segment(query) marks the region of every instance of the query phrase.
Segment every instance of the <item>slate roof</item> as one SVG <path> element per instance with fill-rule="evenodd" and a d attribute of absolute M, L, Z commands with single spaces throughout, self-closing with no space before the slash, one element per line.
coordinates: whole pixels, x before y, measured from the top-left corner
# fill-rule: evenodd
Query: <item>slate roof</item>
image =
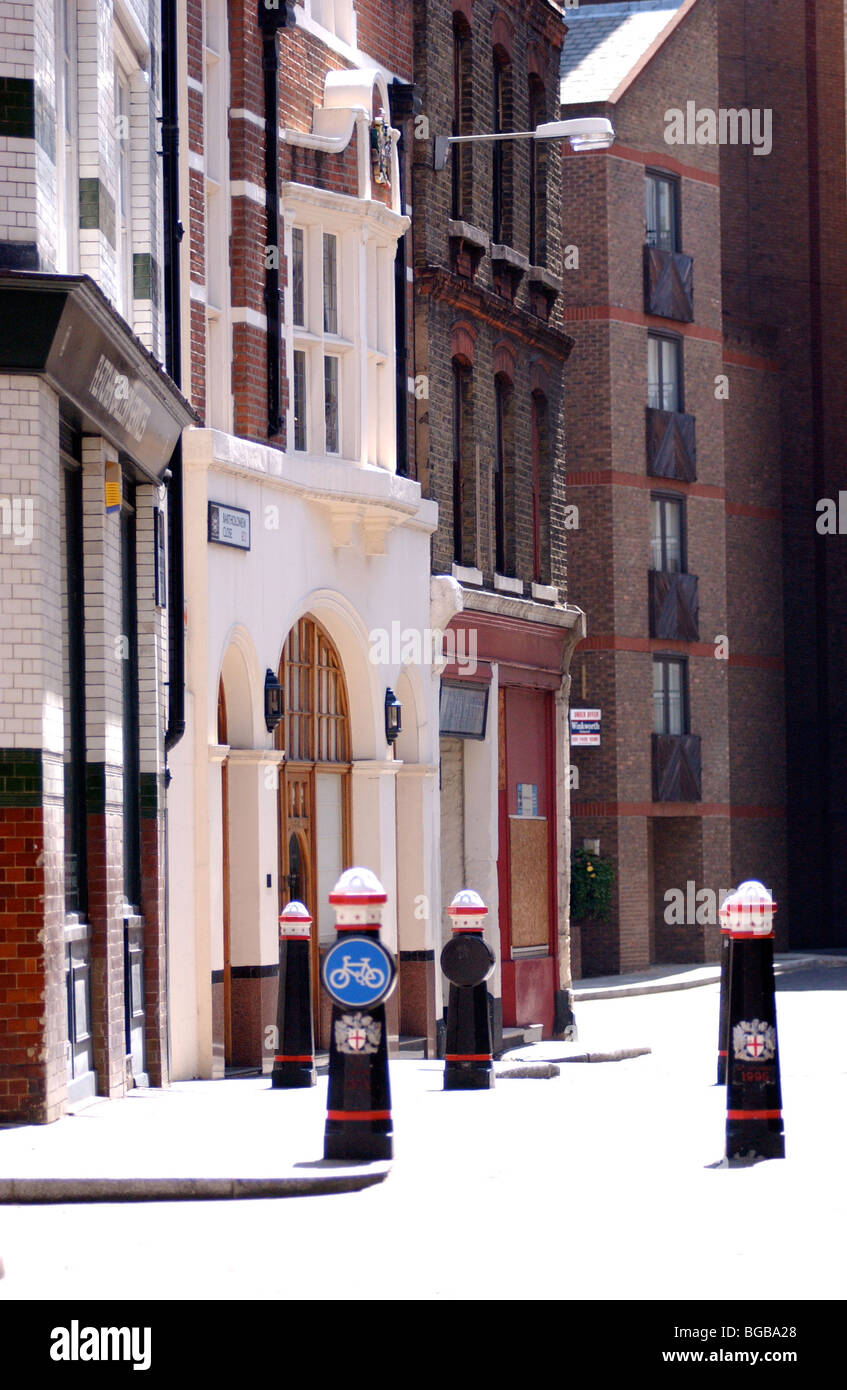
<path fill-rule="evenodd" d="M 686 0 L 629 0 L 624 2 L 566 8 L 564 14 L 567 31 L 563 47 L 561 66 L 561 104 L 607 101 L 652 45 L 671 24 Z"/>

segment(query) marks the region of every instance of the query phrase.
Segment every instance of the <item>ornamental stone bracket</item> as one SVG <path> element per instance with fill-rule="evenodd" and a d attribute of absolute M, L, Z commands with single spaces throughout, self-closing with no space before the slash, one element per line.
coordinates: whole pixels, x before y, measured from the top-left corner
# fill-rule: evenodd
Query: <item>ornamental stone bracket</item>
<path fill-rule="evenodd" d="M 400 132 L 388 124 L 390 107 L 387 83 L 384 74 L 377 68 L 330 70 L 325 76 L 323 105 L 314 107 L 311 132 L 285 128 L 279 133 L 286 143 L 312 149 L 322 153 L 341 153 L 349 144 L 355 132 L 357 141 L 358 196 L 362 199 L 372 199 L 371 125 L 381 114 L 385 121 L 384 134 L 391 144 L 388 159 L 388 181 L 390 185 L 392 211 L 401 213 L 399 167 L 397 148 Z"/>
<path fill-rule="evenodd" d="M 394 509 L 343 503 L 327 502 L 327 508 L 330 520 L 333 547 L 344 548 L 355 545 L 356 527 L 360 528 L 364 555 L 369 556 L 385 556 L 387 536 L 394 528 L 408 520 L 410 513 L 405 509 Z"/>

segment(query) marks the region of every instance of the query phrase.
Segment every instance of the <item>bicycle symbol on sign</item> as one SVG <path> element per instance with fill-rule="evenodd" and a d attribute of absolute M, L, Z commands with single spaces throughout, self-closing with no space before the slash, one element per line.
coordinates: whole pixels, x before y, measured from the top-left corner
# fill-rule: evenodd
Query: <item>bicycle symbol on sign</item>
<path fill-rule="evenodd" d="M 352 980 L 364 988 L 377 990 L 382 988 L 387 978 L 386 974 L 365 957 L 357 962 L 351 961 L 351 956 L 344 954 L 342 958 L 342 964 L 328 974 L 328 985 L 335 990 L 344 990 Z"/>

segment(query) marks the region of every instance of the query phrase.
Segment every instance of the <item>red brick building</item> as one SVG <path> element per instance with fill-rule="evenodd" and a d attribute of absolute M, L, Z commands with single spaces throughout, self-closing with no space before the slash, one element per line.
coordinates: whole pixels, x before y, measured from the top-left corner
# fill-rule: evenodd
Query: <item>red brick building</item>
<path fill-rule="evenodd" d="M 578 779 L 573 802 L 574 843 L 597 840 L 617 873 L 610 919 L 580 926 L 582 972 L 639 970 L 652 961 L 713 958 L 720 892 L 751 876 L 765 880 L 780 904 L 776 933 L 783 947 L 837 939 L 840 929 L 810 883 L 833 891 L 843 824 L 835 672 L 843 653 L 837 635 L 844 578 L 844 542 L 816 534 L 816 501 L 835 497 L 841 461 L 842 199 L 834 174 L 844 159 L 843 5 L 752 7 L 709 0 L 590 3 L 569 14 L 562 69 L 563 115 L 601 106 L 614 122 L 618 142 L 608 154 L 563 161 L 565 239 L 579 248 L 578 265 L 564 276 L 565 325 L 576 341 L 568 366 L 568 499 L 579 505 L 579 527 L 569 546 L 569 593 L 587 610 L 589 630 L 574 659 L 574 701 L 602 708 L 602 745 L 573 753 Z"/>

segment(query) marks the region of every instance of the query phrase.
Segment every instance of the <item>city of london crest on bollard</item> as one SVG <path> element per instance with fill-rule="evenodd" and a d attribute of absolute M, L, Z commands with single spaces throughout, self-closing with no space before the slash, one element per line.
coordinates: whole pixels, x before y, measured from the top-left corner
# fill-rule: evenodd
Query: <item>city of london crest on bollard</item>
<path fill-rule="evenodd" d="M 314 1043 L 310 957 L 312 916 L 302 902 L 292 900 L 279 916 L 279 984 L 276 1035 L 277 1039 L 271 1085 L 273 1089 L 284 1089 L 310 1087 L 315 1084 Z"/>
<path fill-rule="evenodd" d="M 777 907 L 768 890 L 758 881 L 745 881 L 726 900 L 721 910 L 730 934 L 729 998 L 725 1036 L 727 1093 L 726 1160 L 747 1161 L 762 1158 L 785 1157 L 773 966 L 773 918 Z"/>
<path fill-rule="evenodd" d="M 393 1147 L 385 1004 L 396 983 L 396 966 L 392 956 L 379 939 L 387 893 L 372 871 L 358 867 L 344 871 L 328 898 L 336 914 L 337 939 L 324 956 L 321 967 L 322 986 L 333 1001 L 330 1039 L 328 1103 L 323 1157 L 330 1159 L 391 1159 Z"/>
<path fill-rule="evenodd" d="M 490 1089 L 494 1084 L 491 1032 L 486 982 L 494 971 L 495 956 L 482 934 L 488 909 L 479 894 L 467 888 L 456 894 L 447 910 L 452 922 L 453 935 L 441 952 L 442 969 L 450 983 L 447 1012 L 444 1089 Z"/>

